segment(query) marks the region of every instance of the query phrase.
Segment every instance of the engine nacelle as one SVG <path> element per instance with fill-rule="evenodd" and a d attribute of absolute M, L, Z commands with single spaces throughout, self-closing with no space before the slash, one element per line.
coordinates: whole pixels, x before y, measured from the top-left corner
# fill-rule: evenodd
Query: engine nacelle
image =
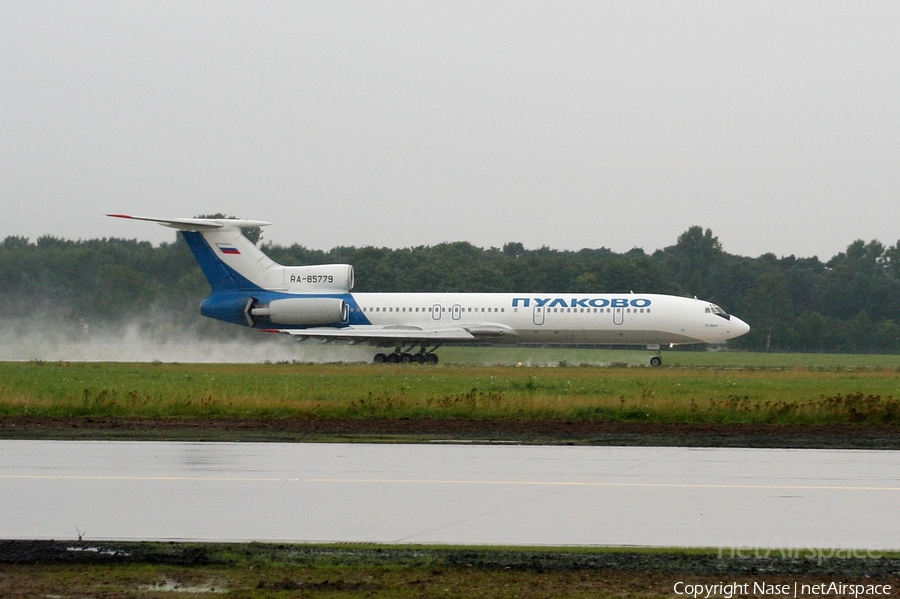
<path fill-rule="evenodd" d="M 293 298 L 274 300 L 266 307 L 253 307 L 250 312 L 253 317 L 265 317 L 274 324 L 293 325 L 322 325 L 346 322 L 349 318 L 349 306 L 344 300 L 333 298 Z"/>
<path fill-rule="evenodd" d="M 354 287 L 354 273 L 352 265 L 342 264 L 334 264 L 332 265 L 292 266 L 283 267 L 283 282 L 288 291 L 293 292 L 348 292 Z"/>

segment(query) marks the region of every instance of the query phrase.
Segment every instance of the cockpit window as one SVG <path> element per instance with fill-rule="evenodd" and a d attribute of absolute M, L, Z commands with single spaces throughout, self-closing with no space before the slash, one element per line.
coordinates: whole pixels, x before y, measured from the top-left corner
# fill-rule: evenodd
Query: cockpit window
<path fill-rule="evenodd" d="M 723 309 L 718 306 L 714 304 L 710 304 L 708 311 L 727 320 L 730 320 L 730 314 L 726 313 Z"/>

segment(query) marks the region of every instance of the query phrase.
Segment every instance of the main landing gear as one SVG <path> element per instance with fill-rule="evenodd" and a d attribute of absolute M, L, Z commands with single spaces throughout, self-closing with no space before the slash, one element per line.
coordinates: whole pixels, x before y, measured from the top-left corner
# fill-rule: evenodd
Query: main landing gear
<path fill-rule="evenodd" d="M 388 354 L 382 353 L 377 353 L 374 357 L 374 363 L 378 364 L 383 363 L 406 363 L 429 364 L 437 364 L 439 360 L 438 356 L 434 352 L 441 346 L 439 344 L 429 351 L 424 344 L 420 346 L 420 351 L 416 353 L 408 352 L 416 345 L 414 344 L 404 351 L 402 346 L 398 346 L 394 352 Z"/>

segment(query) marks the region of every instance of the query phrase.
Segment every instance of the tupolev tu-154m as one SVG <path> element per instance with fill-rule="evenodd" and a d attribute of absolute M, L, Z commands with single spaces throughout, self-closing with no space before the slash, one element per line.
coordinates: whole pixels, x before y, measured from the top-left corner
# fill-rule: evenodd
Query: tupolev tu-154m
<path fill-rule="evenodd" d="M 374 362 L 438 363 L 436 351 L 442 344 L 488 343 L 495 344 L 640 345 L 656 352 L 649 362 L 654 366 L 661 365 L 661 345 L 721 343 L 749 332 L 749 325 L 712 303 L 694 298 L 644 293 L 354 293 L 354 267 L 345 264 L 286 266 L 275 263 L 243 234 L 242 229 L 272 224 L 254 220 L 185 218 L 164 219 L 110 214 L 114 217 L 149 221 L 180 230 L 213 291 L 201 304 L 201 315 L 263 331 L 289 334 L 298 338 L 363 343 L 394 350 L 375 353 Z"/>

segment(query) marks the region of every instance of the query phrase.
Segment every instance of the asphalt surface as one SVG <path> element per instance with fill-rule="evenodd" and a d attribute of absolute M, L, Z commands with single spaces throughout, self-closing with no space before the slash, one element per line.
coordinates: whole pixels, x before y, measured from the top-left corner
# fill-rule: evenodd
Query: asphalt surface
<path fill-rule="evenodd" d="M 741 449 L 650 447 L 444 445 L 119 442 L 0 440 L 0 539 L 267 541 L 417 543 L 528 545 L 610 545 L 719 547 L 725 554 L 769 547 L 816 551 L 826 548 L 898 549 L 900 523 L 892 516 L 900 512 L 900 453 L 893 451 Z"/>

